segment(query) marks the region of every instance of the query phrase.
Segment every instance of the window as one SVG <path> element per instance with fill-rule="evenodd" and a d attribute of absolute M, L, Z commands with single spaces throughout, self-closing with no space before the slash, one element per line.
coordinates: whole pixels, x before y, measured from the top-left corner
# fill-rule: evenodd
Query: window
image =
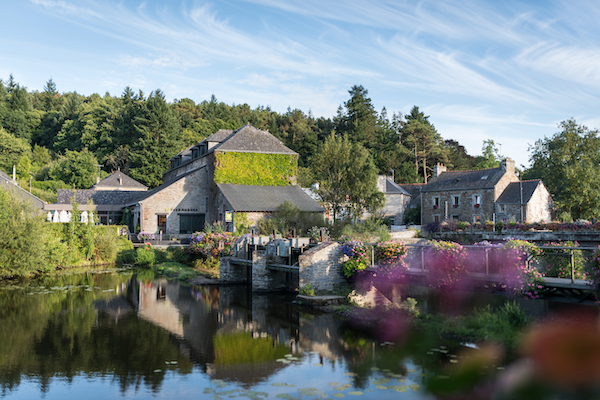
<path fill-rule="evenodd" d="M 506 212 L 505 208 L 505 204 L 499 204 L 499 213 L 504 213 Z"/>
<path fill-rule="evenodd" d="M 433 197 L 433 207 L 434 209 L 438 209 L 440 205 L 440 198 L 436 196 L 437 197 Z"/>
<path fill-rule="evenodd" d="M 479 215 L 474 215 L 473 218 L 473 223 L 480 223 L 481 221 L 481 216 Z"/>
<path fill-rule="evenodd" d="M 459 196 L 452 196 L 452 206 L 455 208 L 457 208 L 459 204 L 459 198 L 460 200 Z"/>
<path fill-rule="evenodd" d="M 180 234 L 190 234 L 194 232 L 201 231 L 203 230 L 205 219 L 205 214 L 179 214 L 180 222 Z"/>
<path fill-rule="evenodd" d="M 162 231 L 162 233 L 166 233 L 166 227 L 167 215 L 163 214 L 159 214 L 161 215 L 157 215 L 157 229 L 159 232 Z"/>
<path fill-rule="evenodd" d="M 433 215 L 433 221 L 436 222 L 440 222 L 440 215 Z"/>
<path fill-rule="evenodd" d="M 456 220 L 458 221 L 459 219 L 459 215 L 453 215 L 452 214 L 451 219 Z"/>
<path fill-rule="evenodd" d="M 479 208 L 481 204 L 481 195 L 474 195 L 473 198 L 473 204 L 475 208 Z"/>

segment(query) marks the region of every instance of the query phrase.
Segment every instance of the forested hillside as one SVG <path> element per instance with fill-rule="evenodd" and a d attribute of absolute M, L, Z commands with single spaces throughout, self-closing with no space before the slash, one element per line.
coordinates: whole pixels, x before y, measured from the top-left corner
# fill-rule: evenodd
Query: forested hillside
<path fill-rule="evenodd" d="M 332 118 L 317 118 L 301 110 L 288 108 L 287 112 L 280 114 L 267 107 L 251 108 L 248 104 L 228 105 L 218 101 L 214 95 L 198 104 L 187 98 L 168 103 L 159 89 L 147 94 L 126 87 L 119 96 L 104 94 L 82 95 L 76 92 L 61 93 L 51 78 L 41 92 L 28 90 L 15 81 L 12 76 L 0 83 L 0 168 L 10 175 L 15 164 L 21 186 L 28 188 L 31 182 L 33 193 L 53 203 L 57 188 L 86 188 L 94 184 L 99 170 L 103 177 L 118 168 L 151 188 L 158 186 L 171 158 L 183 149 L 202 140 L 219 129 L 236 129 L 247 123 L 272 133 L 300 155 L 299 183 L 306 186 L 316 179 L 311 161 L 321 146 L 330 135 L 347 140 L 358 149 L 365 148 L 379 173 L 390 174 L 393 169 L 396 182 L 422 182 L 427 180 L 435 163 L 442 162 L 450 168 L 467 169 L 493 166 L 499 157 L 492 141 L 484 142 L 485 156 L 475 158 L 466 153 L 464 147 L 454 140 L 443 140 L 430 119 L 415 106 L 409 114 L 393 113 L 390 117 L 385 108 L 379 112 L 375 110 L 365 88 L 356 85 L 349 90 L 349 98 Z"/>

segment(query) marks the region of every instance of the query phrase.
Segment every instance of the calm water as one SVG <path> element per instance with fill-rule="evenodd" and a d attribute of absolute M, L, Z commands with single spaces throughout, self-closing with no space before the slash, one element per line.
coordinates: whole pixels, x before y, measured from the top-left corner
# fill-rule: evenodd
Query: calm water
<path fill-rule="evenodd" d="M 58 399 L 71 398 L 102 399 L 118 397 L 146 399 L 175 398 L 179 399 L 280 398 L 289 399 L 359 397 L 371 399 L 415 399 L 432 398 L 424 390 L 424 377 L 443 373 L 464 347 L 457 342 L 443 341 L 434 333 L 430 336 L 410 334 L 401 320 L 378 328 L 380 335 L 363 333 L 345 320 L 334 315 L 314 313 L 296 306 L 288 295 L 254 295 L 244 286 L 189 286 L 155 277 L 152 273 L 109 272 L 72 275 L 47 280 L 35 285 L 0 288 L 0 396 L 9 399 Z"/>

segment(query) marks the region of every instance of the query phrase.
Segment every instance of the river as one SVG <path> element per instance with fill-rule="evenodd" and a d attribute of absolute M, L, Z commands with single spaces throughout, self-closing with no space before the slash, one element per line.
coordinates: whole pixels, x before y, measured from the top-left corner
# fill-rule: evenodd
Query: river
<path fill-rule="evenodd" d="M 156 276 L 150 271 L 111 271 L 77 274 L 48 278 L 27 284 L 0 287 L 0 395 L 7 399 L 60 399 L 71 398 L 102 399 L 119 397 L 139 399 L 195 399 L 264 398 L 303 399 L 357 397 L 368 399 L 431 399 L 424 381 L 433 375 L 441 377 L 472 345 L 442 338 L 434 333 L 413 332 L 402 319 L 378 328 L 386 335 L 374 335 L 336 315 L 304 309 L 293 302 L 293 296 L 282 294 L 254 294 L 245 286 L 193 286 Z M 492 370 L 502 371 L 503 365 L 491 365 Z"/>

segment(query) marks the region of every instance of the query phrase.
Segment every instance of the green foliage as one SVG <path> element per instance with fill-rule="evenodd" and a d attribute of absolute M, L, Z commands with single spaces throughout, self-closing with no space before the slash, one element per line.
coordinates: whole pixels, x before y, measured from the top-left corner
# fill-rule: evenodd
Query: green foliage
<path fill-rule="evenodd" d="M 315 295 L 315 291 L 311 283 L 308 283 L 308 284 L 301 287 L 298 294 L 308 296 L 313 296 Z"/>
<path fill-rule="evenodd" d="M 144 267 L 149 267 L 155 264 L 156 256 L 155 251 L 152 247 L 146 248 L 139 247 L 136 252 L 136 255 L 134 263 L 136 265 Z"/>
<path fill-rule="evenodd" d="M 13 136 L 3 128 L 0 125 L 0 169 L 7 173 L 11 174 L 13 166 L 18 164 L 20 159 L 24 156 L 31 157 L 31 147 L 27 140 Z"/>
<path fill-rule="evenodd" d="M 337 137 L 331 134 L 311 159 L 311 163 L 315 178 L 319 184 L 317 191 L 322 199 L 333 213 L 334 224 L 341 210 L 346 209 L 355 221 L 362 216 L 363 212 L 367 210 L 374 211 L 383 206 L 384 195 L 377 190 L 377 169 L 370 154 L 362 145 L 352 142 L 346 137 Z"/>
<path fill-rule="evenodd" d="M 405 211 L 404 218 L 404 224 L 411 224 L 420 225 L 421 223 L 421 207 L 422 206 L 418 205 L 417 206 L 409 208 L 409 209 Z"/>
<path fill-rule="evenodd" d="M 476 164 L 475 169 L 485 169 L 496 168 L 500 166 L 500 162 L 503 157 L 499 152 L 498 148 L 493 140 L 489 139 L 483 141 L 482 150 L 482 156 L 475 157 L 477 161 Z"/>
<path fill-rule="evenodd" d="M 236 235 L 242 235 L 250 232 L 251 224 L 248 219 L 248 214 L 244 212 L 235 212 L 234 215 L 234 221 L 235 231 Z"/>
<path fill-rule="evenodd" d="M 373 240 L 376 241 L 385 241 L 390 239 L 389 229 L 382 219 L 375 216 L 371 216 L 365 220 L 355 224 L 345 223 L 333 229 L 335 237 L 346 237 L 369 241 Z"/>
<path fill-rule="evenodd" d="M 99 164 L 96 157 L 86 149 L 80 152 L 67 150 L 66 154 L 54 167 L 49 173 L 53 179 L 62 181 L 77 189 L 82 189 L 91 187 L 96 181 L 97 173 L 98 170 L 96 165 Z"/>
<path fill-rule="evenodd" d="M 45 255 L 44 226 L 43 216 L 35 215 L 33 211 L 16 196 L 12 196 L 4 190 L 0 188 L 0 278 L 26 277 L 37 273 L 40 267 L 44 268 L 46 263 Z"/>
<path fill-rule="evenodd" d="M 297 172 L 297 155 L 223 152 L 215 152 L 215 170 L 214 179 L 215 183 L 227 183 L 243 185 L 274 186 L 286 186 L 292 184 Z"/>
<path fill-rule="evenodd" d="M 295 230 L 297 236 L 308 235 L 308 230 L 315 226 L 322 227 L 327 225 L 319 213 L 300 212 L 299 207 L 287 200 L 278 206 L 275 212 L 270 216 L 263 218 L 257 222 L 257 227 L 260 233 L 264 235 L 270 235 L 275 231 L 285 236 L 291 236 L 293 230 Z"/>
<path fill-rule="evenodd" d="M 350 259 L 343 264 L 342 271 L 345 277 L 349 278 L 366 269 L 368 264 L 364 261 L 359 259 Z"/>
<path fill-rule="evenodd" d="M 576 120 L 570 119 L 559 123 L 560 131 L 552 137 L 538 140 L 532 148 L 530 159 L 533 166 L 523 174 L 525 179 L 541 178 L 552 195 L 556 206 L 560 212 L 569 213 L 573 219 L 591 219 L 600 217 L 600 180 L 596 179 L 600 172 L 600 138 L 597 130 L 590 130 L 582 125 L 577 125 Z"/>

